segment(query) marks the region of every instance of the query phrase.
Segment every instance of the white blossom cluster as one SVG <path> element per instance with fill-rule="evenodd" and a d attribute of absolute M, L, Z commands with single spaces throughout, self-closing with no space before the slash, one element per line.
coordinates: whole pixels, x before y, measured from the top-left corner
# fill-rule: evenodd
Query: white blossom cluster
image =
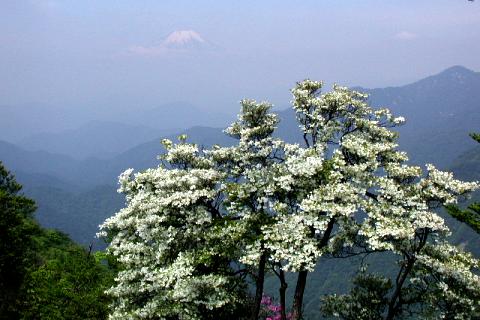
<path fill-rule="evenodd" d="M 460 252 L 443 240 L 449 231 L 442 218 L 433 211 L 433 206 L 454 202 L 457 197 L 477 189 L 479 184 L 462 182 L 428 164 L 425 175 L 420 167 L 408 166 L 406 154 L 397 150 L 397 133 L 389 128 L 403 123 L 406 119 L 393 116 L 387 108 L 374 110 L 367 102 L 367 95 L 335 85 L 333 91 L 321 94 L 322 82 L 304 80 L 293 89 L 293 103 L 304 144 L 290 144 L 272 137 L 279 119 L 270 112 L 271 104 L 243 99 L 240 117 L 224 132 L 238 139 L 238 144 L 232 147 L 217 146 L 201 151 L 182 136 L 178 145 L 167 139 L 162 142 L 168 152 L 161 159 L 164 163 L 157 168 L 134 174 L 131 168 L 119 176 L 120 191 L 126 195 L 126 207 L 102 224 L 100 234 L 111 238 L 108 250 L 122 265 L 114 287 L 109 290 L 115 301 L 110 319 L 141 319 L 177 317 L 181 319 L 197 319 L 206 310 L 224 308 L 239 301 L 238 293 L 230 289 L 238 278 L 233 276 L 232 266 L 242 264 L 254 270 L 262 257 L 286 271 L 313 270 L 320 256 L 360 244 L 370 250 L 388 250 L 415 262 L 415 276 L 411 281 L 426 284 L 431 273 L 446 281 L 437 283 L 435 291 L 451 303 L 463 302 L 473 309 L 478 307 L 479 281 L 473 271 L 479 262 L 467 254 Z M 466 288 L 472 293 L 466 298 L 460 294 L 459 287 Z M 448 281 L 455 281 L 456 285 L 451 290 Z"/>
<path fill-rule="evenodd" d="M 212 256 L 217 256 L 217 251 L 212 252 L 211 241 L 221 241 L 205 231 L 212 225 L 213 218 L 208 210 L 209 202 L 214 200 L 218 194 L 217 185 L 224 175 L 213 168 L 198 168 L 194 166 L 205 167 L 205 162 L 193 158 L 198 151 L 194 146 L 183 144 L 169 147 L 169 152 L 165 158 L 171 163 L 189 164 L 189 169 L 168 169 L 161 167 L 132 175 L 132 169 L 127 170 L 120 177 L 120 191 L 126 194 L 127 206 L 105 222 L 101 227 L 103 235 L 113 236 L 108 251 L 115 256 L 122 267 L 116 279 L 116 285 L 107 292 L 116 299 L 110 319 L 137 319 L 164 318 L 175 316 L 185 319 L 200 319 L 199 310 L 219 308 L 227 304 L 236 303 L 235 296 L 228 289 L 232 281 L 225 273 L 203 273 L 198 270 L 203 266 L 208 266 Z"/>

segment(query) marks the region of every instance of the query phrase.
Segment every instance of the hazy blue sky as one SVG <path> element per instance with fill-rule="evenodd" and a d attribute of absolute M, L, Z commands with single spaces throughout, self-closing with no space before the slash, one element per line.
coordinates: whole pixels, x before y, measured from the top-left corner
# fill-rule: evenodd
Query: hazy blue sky
<path fill-rule="evenodd" d="M 282 1 L 190 1 L 61 0 L 0 0 L 0 104 L 40 103 L 70 107 L 147 108 L 173 101 L 187 101 L 206 109 L 238 110 L 237 102 L 243 97 L 267 99 L 282 107 L 287 106 L 290 99 L 289 89 L 294 83 L 307 77 L 345 84 L 378 87 L 403 84 L 440 71 L 452 65 L 461 65 L 480 71 L 480 1 L 454 0 L 404 0 Z M 192 30 L 204 40 L 198 47 L 171 47 L 164 41 L 173 31 Z"/>

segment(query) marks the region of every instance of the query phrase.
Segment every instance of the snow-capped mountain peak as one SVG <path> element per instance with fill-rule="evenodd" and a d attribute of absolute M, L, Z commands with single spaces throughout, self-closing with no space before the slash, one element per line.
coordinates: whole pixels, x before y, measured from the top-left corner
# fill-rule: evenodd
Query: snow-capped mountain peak
<path fill-rule="evenodd" d="M 202 38 L 200 34 L 195 31 L 191 30 L 178 30 L 180 31 L 175 31 L 168 35 L 169 36 L 165 39 L 164 44 L 168 46 L 183 46 L 194 43 L 198 43 L 199 44 L 207 42 Z"/>
<path fill-rule="evenodd" d="M 145 56 L 151 56 L 162 55 L 170 53 L 186 52 L 193 51 L 197 52 L 200 51 L 210 51 L 218 48 L 213 44 L 206 40 L 197 32 L 193 30 L 177 30 L 169 34 L 159 45 L 153 46 L 133 46 L 129 48 L 130 53 Z"/>

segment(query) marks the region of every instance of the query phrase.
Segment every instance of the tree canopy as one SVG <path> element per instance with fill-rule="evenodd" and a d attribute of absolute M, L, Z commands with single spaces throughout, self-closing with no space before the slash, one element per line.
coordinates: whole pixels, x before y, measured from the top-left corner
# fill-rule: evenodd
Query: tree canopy
<path fill-rule="evenodd" d="M 480 307 L 480 279 L 475 272 L 479 261 L 448 243 L 449 229 L 434 209 L 445 204 L 454 203 L 458 197 L 479 188 L 477 183 L 460 181 L 428 164 L 425 169 L 409 165 L 407 155 L 398 149 L 398 133 L 392 129 L 406 121 L 401 117 L 396 117 L 386 108 L 375 109 L 369 105 L 366 94 L 335 85 L 332 91 L 322 93 L 322 82 L 305 80 L 292 89 L 294 107 L 303 144 L 288 143 L 275 137 L 278 120 L 269 103 L 243 99 L 238 120 L 224 131 L 239 141 L 232 147 L 215 146 L 209 150 L 187 142 L 187 136 L 180 136 L 178 144 L 168 140 L 161 141 L 167 150 L 158 167 L 135 173 L 130 168 L 119 177 L 120 191 L 126 195 L 126 206 L 102 224 L 100 234 L 110 240 L 108 252 L 116 258 L 121 266 L 114 286 L 107 291 L 113 299 L 111 318 L 160 319 L 258 318 L 261 312 L 265 274 L 271 272 L 278 277 L 281 318 L 302 319 L 303 293 L 310 273 L 315 269 L 321 256 L 344 257 L 389 252 L 397 259 L 395 279 L 362 271 L 350 294 L 325 297 L 322 307 L 325 314 L 346 319 L 390 319 L 411 314 L 427 318 L 467 318 Z M 292 306 L 286 306 L 286 272 L 295 272 L 297 277 Z"/>
<path fill-rule="evenodd" d="M 106 264 L 97 261 L 91 253 L 75 243 L 66 235 L 58 231 L 45 229 L 39 226 L 33 215 L 36 208 L 34 201 L 21 194 L 21 186 L 0 161 L 0 319 L 102 319 L 107 318 L 109 299 L 104 293 L 105 289 L 111 285 L 113 277 L 113 270 L 109 269 Z"/>
<path fill-rule="evenodd" d="M 10 319 L 18 316 L 16 306 L 18 302 L 20 291 L 27 269 L 34 262 L 34 252 L 33 248 L 34 244 L 33 236 L 39 232 L 39 228 L 33 219 L 33 214 L 36 208 L 35 203 L 21 194 L 21 185 L 16 182 L 14 176 L 0 163 L 0 319 Z"/>

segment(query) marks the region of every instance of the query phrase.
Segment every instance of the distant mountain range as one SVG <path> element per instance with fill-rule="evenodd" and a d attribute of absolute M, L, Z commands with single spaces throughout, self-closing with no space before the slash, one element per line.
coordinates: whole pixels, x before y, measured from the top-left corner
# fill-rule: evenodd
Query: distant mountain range
<path fill-rule="evenodd" d="M 43 226 L 57 228 L 69 234 L 79 243 L 87 244 L 93 241 L 99 224 L 124 206 L 124 198 L 116 192 L 117 175 L 129 167 L 138 171 L 158 165 L 157 156 L 164 151 L 160 143 L 162 136 L 174 139 L 181 133 L 187 133 L 189 141 L 208 147 L 214 144 L 229 145 L 235 142 L 223 133 L 221 128 L 227 127 L 233 117 L 202 112 L 194 107 L 182 104 L 173 104 L 131 114 L 115 115 L 114 122 L 84 121 L 82 126 L 70 119 L 63 129 L 56 133 L 24 134 L 41 128 L 42 115 L 36 120 L 30 119 L 28 114 L 20 112 L 10 119 L 0 118 L 0 138 L 7 131 L 13 136 L 24 136 L 15 143 L 0 140 L 0 160 L 16 174 L 18 181 L 24 185 L 24 193 L 35 200 L 38 206 L 36 216 Z M 369 94 L 373 106 L 390 108 L 395 114 L 407 117 L 407 124 L 397 129 L 400 133 L 400 149 L 407 151 L 412 161 L 419 164 L 432 163 L 443 169 L 451 169 L 460 178 L 466 180 L 480 179 L 480 146 L 467 135 L 471 132 L 480 132 L 480 73 L 456 66 L 435 75 L 405 86 L 376 89 L 361 89 Z M 344 275 L 357 272 L 356 263 L 329 259 L 322 268 L 309 275 L 311 281 L 305 292 L 305 310 L 308 318 L 319 319 L 318 294 L 325 292 L 344 292 L 348 287 Z M 476 254 L 480 256 L 480 237 L 466 226 L 444 215 L 453 232 L 452 242 L 466 246 Z M 292 108 L 278 112 L 281 121 L 276 134 L 289 142 L 301 142 L 301 136 Z M 386 257 L 376 256 L 370 261 L 375 270 L 384 270 L 389 267 Z M 276 279 L 266 280 L 266 292 L 273 295 L 277 294 Z M 294 277 L 289 274 L 290 288 L 294 286 Z M 62 119 L 62 115 L 58 114 L 56 120 Z M 16 113 L 9 109 L 9 116 Z M 194 126 L 202 123 L 209 126 Z M 97 249 L 103 245 L 97 242 Z"/>
<path fill-rule="evenodd" d="M 49 131 L 56 132 L 75 128 L 90 120 L 93 115 L 88 116 L 81 110 L 74 108 L 67 110 L 64 108 L 41 104 L 26 104 L 24 105 L 0 105 L 0 140 L 17 143 L 18 141 L 31 135 Z"/>
<path fill-rule="evenodd" d="M 94 197 L 98 203 L 103 197 L 120 201 L 113 207 L 105 207 L 94 216 L 89 215 L 89 220 L 94 220 L 92 226 L 96 226 L 122 204 L 115 193 L 117 176 L 128 167 L 140 170 L 158 165 L 157 155 L 163 152 L 160 140 L 164 135 L 174 140 L 179 133 L 187 133 L 190 141 L 206 146 L 214 144 L 228 145 L 234 142 L 218 128 L 206 127 L 193 127 L 172 133 L 173 130 L 162 129 L 161 123 L 169 123 L 171 128 L 186 128 L 196 122 L 221 122 L 225 128 L 230 122 L 227 116 L 213 116 L 195 109 L 174 104 L 138 113 L 131 117 L 129 125 L 112 122 L 90 122 L 76 129 L 69 129 L 57 134 L 42 134 L 23 139 L 18 145 L 0 140 L 0 158 L 10 170 L 19 175 L 19 181 L 25 185 L 25 191 L 35 197 L 41 209 L 48 207 L 51 212 L 39 209 L 39 216 L 64 212 L 55 219 L 40 219 L 49 222 L 49 227 L 61 227 L 71 222 L 72 216 L 79 220 L 78 227 L 84 222 L 81 204 L 70 206 L 77 209 L 74 214 L 65 209 L 65 201 L 53 201 L 55 193 L 60 192 L 57 197 L 65 197 L 65 192 L 70 193 L 72 201 L 80 201 L 79 194 L 89 193 L 92 189 L 100 187 Z M 435 75 L 405 86 L 379 89 L 362 89 L 370 94 L 373 106 L 388 106 L 397 114 L 407 117 L 407 124 L 400 128 L 400 149 L 407 151 L 413 161 L 420 164 L 432 163 L 442 168 L 456 167 L 464 179 L 477 178 L 478 174 L 469 176 L 469 160 L 473 149 L 478 148 L 477 144 L 467 136 L 469 132 L 480 131 L 480 74 L 462 67 L 455 66 Z M 277 135 L 290 142 L 301 142 L 300 133 L 292 108 L 278 112 L 281 119 Z M 96 231 L 93 227 L 88 233 L 75 234 L 74 239 L 87 243 Z"/>
<path fill-rule="evenodd" d="M 197 125 L 223 128 L 233 120 L 232 116 L 211 112 L 206 112 L 185 102 L 163 104 L 155 108 L 106 113 L 79 108 L 63 109 L 40 106 L 30 106 L 16 107 L 0 106 L 0 112 L 5 116 L 0 118 L 0 139 L 14 144 L 28 151 L 46 151 L 50 153 L 64 154 L 79 160 L 91 157 L 102 159 L 111 159 L 141 144 Z M 405 86 L 374 89 L 357 88 L 370 94 L 373 106 L 389 106 L 394 112 L 407 118 L 407 124 L 399 130 L 401 134 L 400 147 L 408 151 L 415 162 L 433 162 L 444 168 L 460 153 L 475 145 L 466 135 L 479 128 L 480 120 L 479 106 L 480 96 L 480 74 L 459 66 L 455 66 L 435 75 Z M 292 109 L 278 112 L 283 120 L 278 134 L 290 141 L 294 141 L 296 126 Z M 437 152 L 440 150 L 448 150 L 449 152 Z"/>
<path fill-rule="evenodd" d="M 43 150 L 48 152 L 68 155 L 77 159 L 94 158 L 104 159 L 111 158 L 122 152 L 126 151 L 132 147 L 160 136 L 165 136 L 179 130 L 180 129 L 155 129 L 145 126 L 136 126 L 113 122 L 99 121 L 92 121 L 76 129 L 63 131 L 58 133 L 43 133 L 32 135 L 19 141 L 17 145 L 26 150 L 34 151 Z"/>
<path fill-rule="evenodd" d="M 30 151 L 36 151 L 40 150 L 67 155 L 79 159 L 91 157 L 100 158 L 111 158 L 141 143 L 198 125 L 220 127 L 232 120 L 234 116 L 215 112 L 209 112 L 185 102 L 177 102 L 160 105 L 154 108 L 115 109 L 78 107 L 63 108 L 41 105 L 7 106 L 0 106 L 0 140 L 12 143 Z"/>
<path fill-rule="evenodd" d="M 8 142 L 0 141 L 0 159 L 10 170 L 17 172 L 49 175 L 63 180 L 68 183 L 87 188 L 102 184 L 115 185 L 119 174 L 128 168 L 134 168 L 140 170 L 158 165 L 157 156 L 163 152 L 163 148 L 160 143 L 162 136 L 131 148 L 109 159 L 90 158 L 79 160 L 69 156 L 43 151 L 29 151 Z M 165 137 L 175 141 L 180 133 L 185 133 L 190 137 L 189 141 L 208 146 L 215 144 L 231 144 L 234 140 L 223 134 L 221 129 L 206 127 L 193 127 Z"/>
<path fill-rule="evenodd" d="M 185 102 L 177 102 L 175 103 L 162 104 L 161 106 L 144 110 L 136 110 L 132 112 L 128 112 L 123 115 L 119 114 L 117 117 L 120 122 L 127 123 L 139 126 L 145 126 L 156 129 L 178 129 L 183 130 L 190 127 L 197 126 L 221 127 L 230 122 L 235 116 L 217 112 L 207 111 Z"/>
<path fill-rule="evenodd" d="M 45 227 L 56 228 L 68 233 L 75 241 L 86 244 L 92 241 L 100 223 L 117 211 L 124 203 L 122 196 L 116 193 L 116 184 L 118 175 L 126 169 L 131 167 L 139 170 L 157 166 L 159 162 L 157 156 L 164 151 L 159 138 L 139 145 L 108 160 L 93 158 L 78 160 L 68 156 L 41 151 L 28 151 L 9 143 L 0 141 L 0 159 L 8 169 L 15 173 L 19 182 L 24 186 L 24 192 L 37 202 L 38 208 L 36 215 L 40 223 Z M 221 129 L 205 127 L 194 127 L 180 132 L 189 135 L 189 140 L 209 148 L 213 143 L 224 145 L 232 144 L 234 140 L 222 133 Z M 173 140 L 177 139 L 178 134 L 166 136 Z"/>
<path fill-rule="evenodd" d="M 419 163 L 430 162 L 446 169 L 454 159 L 460 154 L 475 146 L 475 142 L 468 137 L 468 133 L 480 130 L 480 73 L 460 66 L 454 66 L 438 74 L 404 86 L 379 89 L 366 89 L 362 90 L 371 95 L 371 100 L 374 106 L 387 106 L 397 114 L 406 117 L 408 123 L 399 129 L 400 135 L 400 148 L 408 151 L 413 161 Z"/>

